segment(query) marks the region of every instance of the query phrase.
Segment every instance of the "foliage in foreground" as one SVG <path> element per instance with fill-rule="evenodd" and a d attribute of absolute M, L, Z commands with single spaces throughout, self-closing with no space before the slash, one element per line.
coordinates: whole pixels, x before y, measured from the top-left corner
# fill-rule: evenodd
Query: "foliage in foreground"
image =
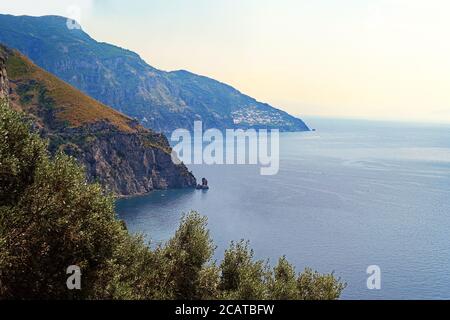
<path fill-rule="evenodd" d="M 267 262 L 255 259 L 252 251 L 246 242 L 233 243 L 226 251 L 222 262 L 218 264 L 213 261 L 214 247 L 208 231 L 206 219 L 193 211 L 184 216 L 173 238 L 163 245 L 151 250 L 139 236 L 130 236 L 123 224 L 115 216 L 113 198 L 103 195 L 100 185 L 86 183 L 84 172 L 73 159 L 63 154 L 49 157 L 46 143 L 37 134 L 31 133 L 19 114 L 11 110 L 5 103 L 1 103 L 0 111 L 0 298 L 7 299 L 274 299 L 338 299 L 345 286 L 331 274 L 323 275 L 308 269 L 297 275 L 293 266 L 282 256 L 274 268 L 270 268 Z M 78 265 L 82 271 L 82 290 L 68 290 L 66 284 L 66 268 L 70 265 Z"/>

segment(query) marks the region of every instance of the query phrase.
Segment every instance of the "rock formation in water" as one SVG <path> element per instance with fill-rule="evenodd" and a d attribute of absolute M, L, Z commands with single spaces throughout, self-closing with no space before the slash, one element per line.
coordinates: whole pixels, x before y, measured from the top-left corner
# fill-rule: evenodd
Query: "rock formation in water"
<path fill-rule="evenodd" d="M 205 178 L 202 178 L 202 183 L 197 185 L 196 189 L 207 190 L 209 189 L 208 182 L 209 181 Z"/>

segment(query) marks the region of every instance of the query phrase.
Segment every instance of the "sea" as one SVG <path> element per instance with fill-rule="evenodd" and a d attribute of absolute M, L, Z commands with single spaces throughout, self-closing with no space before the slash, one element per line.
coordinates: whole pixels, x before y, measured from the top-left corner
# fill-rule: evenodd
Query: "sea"
<path fill-rule="evenodd" d="M 273 266 L 284 254 L 300 273 L 307 266 L 323 273 L 332 273 L 348 284 L 341 299 L 450 299 L 450 125 L 315 118 L 306 118 L 308 125 L 316 131 L 280 134 L 280 161 L 278 175 L 262 176 L 258 165 L 189 165 L 198 180 L 204 177 L 208 179 L 210 189 L 206 191 L 189 189 L 156 191 L 146 196 L 118 200 L 116 206 L 119 218 L 124 220 L 132 233 L 141 233 L 153 244 L 164 243 L 174 234 L 182 214 L 194 210 L 207 217 L 211 236 L 217 246 L 215 257 L 219 262 L 231 241 L 249 240 L 257 259 L 268 259 Z M 370 265 L 379 268 L 379 288 L 368 285 Z"/>

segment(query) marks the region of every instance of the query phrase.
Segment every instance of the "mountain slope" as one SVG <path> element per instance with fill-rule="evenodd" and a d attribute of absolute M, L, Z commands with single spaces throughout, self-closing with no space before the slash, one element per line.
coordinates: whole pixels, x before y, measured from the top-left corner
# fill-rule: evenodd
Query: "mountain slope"
<path fill-rule="evenodd" d="M 209 78 L 200 76 L 184 71 L 164 72 L 150 66 L 135 53 L 109 44 L 97 42 L 81 30 L 67 28 L 65 18 L 54 16 L 39 17 L 0 15 L 0 42 L 17 49 L 32 59 L 35 63 L 76 87 L 88 95 L 138 120 L 145 126 L 158 131 L 169 132 L 177 128 L 192 128 L 194 120 L 202 120 L 206 128 L 277 128 L 283 131 L 304 131 L 308 129 L 303 121 L 292 116 L 267 104 L 261 103 L 229 86 Z"/>
<path fill-rule="evenodd" d="M 49 138 L 51 152 L 61 150 L 77 158 L 86 168 L 88 176 L 91 180 L 97 180 L 110 190 L 118 195 L 129 195 L 144 194 L 155 189 L 193 187 L 196 183 L 195 179 L 184 165 L 173 165 L 170 154 L 171 150 L 166 138 L 162 134 L 158 134 L 144 128 L 134 120 L 92 99 L 73 87 L 35 65 L 19 52 L 0 46 L 0 82 L 4 83 L 2 91 L 8 92 L 11 106 L 27 114 L 42 135 Z"/>
<path fill-rule="evenodd" d="M 6 75 L 6 58 L 0 51 L 0 100 L 7 99 L 9 94 L 9 81 Z"/>

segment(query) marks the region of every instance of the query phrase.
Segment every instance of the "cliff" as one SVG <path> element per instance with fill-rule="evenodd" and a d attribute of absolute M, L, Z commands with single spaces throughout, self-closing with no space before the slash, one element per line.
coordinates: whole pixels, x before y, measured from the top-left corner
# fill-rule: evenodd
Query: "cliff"
<path fill-rule="evenodd" d="M 309 130 L 303 121 L 265 103 L 260 102 L 228 85 L 207 77 L 202 76 L 183 70 L 168 72 L 160 70 L 148 64 L 134 52 L 92 39 L 87 33 L 79 29 L 68 29 L 66 24 L 67 18 L 55 16 L 34 17 L 24 16 L 0 15 L 0 42 L 25 54 L 37 64 L 95 99 L 139 120 L 145 127 L 161 132 L 169 133 L 178 128 L 192 129 L 195 120 L 201 120 L 206 128 L 230 129 L 235 128 L 255 128 L 278 129 L 282 131 L 305 131 Z"/>
<path fill-rule="evenodd" d="M 60 150 L 77 158 L 85 167 L 89 180 L 98 181 L 108 190 L 119 196 L 128 196 L 144 194 L 156 189 L 196 187 L 196 179 L 183 164 L 174 165 L 170 155 L 171 149 L 167 140 L 163 135 L 144 128 L 134 120 L 87 96 L 73 87 L 35 65 L 27 58 L 18 52 L 0 46 L 0 82 L 2 95 L 9 94 L 10 106 L 23 112 L 31 119 L 35 128 L 50 141 L 49 148 L 54 153 Z"/>
<path fill-rule="evenodd" d="M 0 50 L 0 99 L 4 99 L 8 97 L 9 92 L 9 88 L 8 79 L 6 73 L 6 57 L 4 53 Z"/>
<path fill-rule="evenodd" d="M 171 149 L 165 137 L 158 134 L 143 132 L 138 134 L 118 131 L 108 123 L 103 122 L 77 129 L 68 130 L 57 135 L 56 139 L 52 139 L 53 134 L 48 135 L 51 139 L 50 150 L 60 150 L 79 159 L 84 165 L 91 180 L 97 180 L 111 191 L 124 196 L 145 194 L 155 189 L 180 188 L 190 188 L 196 186 L 196 180 L 184 165 L 176 165 L 172 162 L 170 153 Z"/>

